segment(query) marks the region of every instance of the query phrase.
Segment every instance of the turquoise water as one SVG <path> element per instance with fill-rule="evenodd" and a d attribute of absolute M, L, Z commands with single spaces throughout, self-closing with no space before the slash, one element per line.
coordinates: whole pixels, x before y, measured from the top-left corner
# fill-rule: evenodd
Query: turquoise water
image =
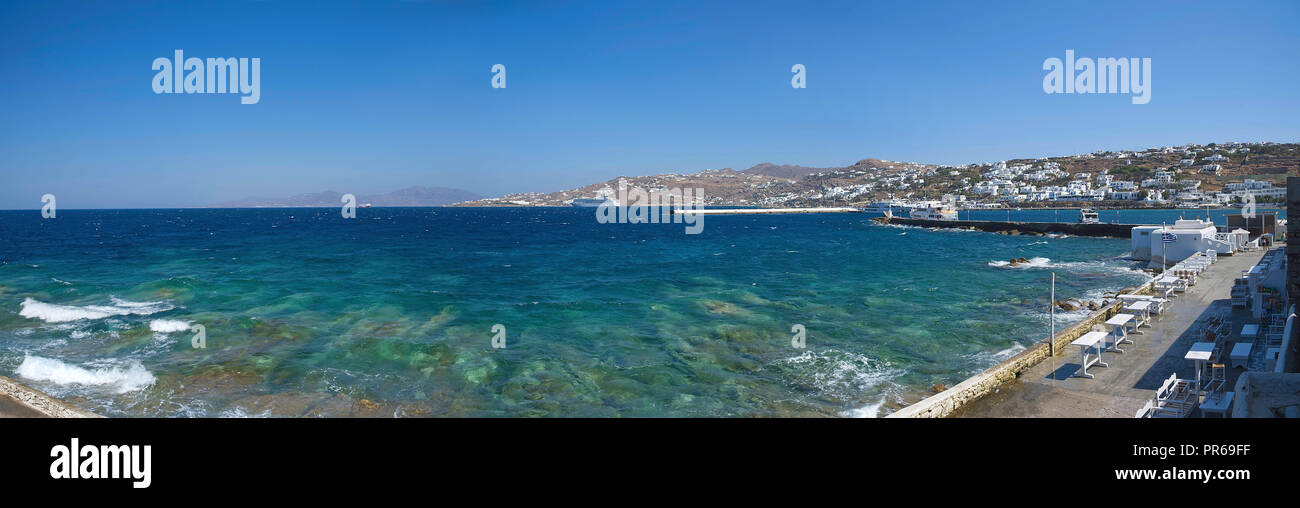
<path fill-rule="evenodd" d="M 1126 259 L 1128 240 L 1015 236 L 873 225 L 863 214 L 708 216 L 701 235 L 685 235 L 681 224 L 597 224 L 591 208 L 371 208 L 346 221 L 336 209 L 58 211 L 58 218 L 44 221 L 36 211 L 0 212 L 0 373 L 99 413 L 124 416 L 878 416 L 921 398 L 936 384 L 951 385 L 1046 336 L 1049 273 L 1057 273 L 1057 297 L 1092 297 L 1145 280 Z M 791 347 L 794 325 L 806 329 L 806 349 Z M 1030 265 L 1010 269 L 1000 262 L 1013 257 L 1035 258 Z M 195 349 L 193 325 L 203 325 L 207 347 Z M 505 348 L 491 345 L 497 324 L 505 328 Z M 1058 323 L 1082 316 L 1058 313 Z"/>

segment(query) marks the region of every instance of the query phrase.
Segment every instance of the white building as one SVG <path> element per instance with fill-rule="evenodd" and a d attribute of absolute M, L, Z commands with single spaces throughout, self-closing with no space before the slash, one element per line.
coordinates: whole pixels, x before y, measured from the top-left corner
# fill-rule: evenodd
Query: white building
<path fill-rule="evenodd" d="M 1161 226 L 1136 226 L 1131 230 L 1132 256 L 1135 260 L 1151 261 L 1151 266 L 1161 266 L 1162 260 L 1167 267 L 1200 252 L 1213 249 L 1220 254 L 1230 254 L 1236 250 L 1225 234 L 1222 238 L 1216 237 L 1217 231 L 1212 221 L 1192 220 L 1177 220 L 1173 225 Z M 1169 242 L 1164 241 L 1167 233 Z"/>
<path fill-rule="evenodd" d="M 1238 182 L 1228 183 L 1224 185 L 1224 190 L 1230 192 L 1246 190 L 1258 190 L 1269 189 L 1273 187 L 1273 183 L 1266 181 L 1259 181 L 1251 179 L 1247 179 L 1242 182 Z"/>

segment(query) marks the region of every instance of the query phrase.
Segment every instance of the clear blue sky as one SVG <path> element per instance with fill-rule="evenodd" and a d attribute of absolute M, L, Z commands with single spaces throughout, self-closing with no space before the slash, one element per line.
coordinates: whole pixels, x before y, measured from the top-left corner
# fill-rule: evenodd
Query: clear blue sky
<path fill-rule="evenodd" d="M 764 161 L 815 166 L 844 165 L 866 157 L 940 163 L 960 163 L 1194 142 L 1300 139 L 1300 2 L 1025 2 L 994 6 L 979 2 L 635 2 L 138 2 L 0 2 L 0 208 L 39 208 L 41 194 L 55 193 L 62 208 L 191 206 L 251 196 L 278 196 L 325 190 L 362 194 L 418 185 L 458 187 L 484 194 L 559 190 L 619 176 L 728 167 L 742 169 Z M 1153 87 L 1150 104 L 1136 105 L 1122 95 L 1046 95 L 1042 90 L 1044 58 L 1063 58 L 1066 48 L 1086 57 L 1151 57 Z M 152 61 L 177 49 L 192 57 L 261 57 L 261 102 L 242 106 L 236 95 L 154 95 Z M 798 62 L 807 66 L 807 89 L 790 88 L 790 67 Z M 507 89 L 491 89 L 491 65 L 507 65 Z"/>

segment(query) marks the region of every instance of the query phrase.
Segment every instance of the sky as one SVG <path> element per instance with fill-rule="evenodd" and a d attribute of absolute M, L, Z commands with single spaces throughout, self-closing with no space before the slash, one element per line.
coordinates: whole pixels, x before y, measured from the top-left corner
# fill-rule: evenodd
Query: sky
<path fill-rule="evenodd" d="M 40 209 L 42 194 L 55 193 L 60 208 L 195 207 L 247 197 L 277 197 L 328 190 L 366 195 L 417 185 L 462 188 L 490 197 L 513 192 L 563 190 L 620 176 L 747 167 L 764 162 L 822 167 L 847 165 L 864 158 L 956 164 L 1190 143 L 1300 140 L 1300 2 L 781 2 L 603 2 L 115 2 L 11 1 L 0 5 L 0 209 Z M 179 49 L 197 58 L 260 58 L 260 101 L 242 105 L 238 94 L 155 94 L 152 62 Z M 1043 60 L 1064 57 L 1067 49 L 1082 57 L 1151 58 L 1151 102 L 1133 105 L 1130 94 L 1045 94 Z M 791 87 L 794 64 L 805 66 L 806 89 Z M 506 88 L 492 88 L 494 64 L 505 65 Z"/>

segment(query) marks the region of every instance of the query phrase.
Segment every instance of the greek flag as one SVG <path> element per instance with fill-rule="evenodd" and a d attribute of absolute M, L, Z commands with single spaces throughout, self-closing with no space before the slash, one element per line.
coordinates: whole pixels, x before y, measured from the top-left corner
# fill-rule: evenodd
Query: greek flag
<path fill-rule="evenodd" d="M 1177 239 L 1177 235 L 1170 233 L 1162 233 L 1162 243 L 1174 243 Z"/>

